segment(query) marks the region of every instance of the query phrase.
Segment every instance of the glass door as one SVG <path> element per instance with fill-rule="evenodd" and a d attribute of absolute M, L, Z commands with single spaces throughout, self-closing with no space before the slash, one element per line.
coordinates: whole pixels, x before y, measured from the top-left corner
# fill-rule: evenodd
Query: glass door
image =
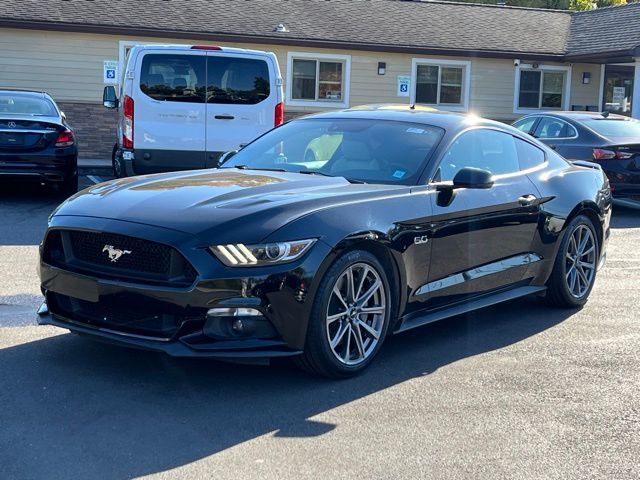
<path fill-rule="evenodd" d="M 615 113 L 630 116 L 632 109 L 632 96 L 633 90 L 634 66 L 616 65 L 606 65 L 605 69 L 604 88 L 603 109 Z"/>

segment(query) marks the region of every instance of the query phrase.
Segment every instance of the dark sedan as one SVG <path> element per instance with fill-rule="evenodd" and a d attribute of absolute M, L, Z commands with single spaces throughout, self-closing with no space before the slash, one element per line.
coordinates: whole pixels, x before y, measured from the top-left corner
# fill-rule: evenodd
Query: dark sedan
<path fill-rule="evenodd" d="M 610 181 L 614 203 L 634 207 L 640 207 L 640 122 L 621 115 L 605 113 L 579 112 L 545 112 L 524 117 L 513 124 L 516 128 L 533 136 L 553 148 L 568 160 L 586 160 L 596 162 L 602 166 Z"/>
<path fill-rule="evenodd" d="M 0 89 L 0 180 L 37 182 L 55 186 L 66 196 L 76 193 L 78 185 L 77 168 L 77 147 L 73 131 L 67 123 L 63 114 L 49 95 L 42 92 Z"/>
<path fill-rule="evenodd" d="M 120 179 L 94 186 L 69 199 L 53 213 L 41 248 L 40 277 L 46 303 L 41 307 L 39 321 L 110 342 L 183 356 L 238 358 L 294 356 L 301 367 L 325 376 L 348 376 L 363 370 L 376 356 L 386 336 L 528 294 L 544 295 L 553 306 L 578 307 L 586 302 L 605 257 L 609 228 L 611 198 L 607 180 L 597 163 L 569 163 L 552 150 L 513 127 L 469 116 L 396 108 L 362 107 L 295 120 L 262 136 L 231 157 L 220 169 L 171 173 Z"/>

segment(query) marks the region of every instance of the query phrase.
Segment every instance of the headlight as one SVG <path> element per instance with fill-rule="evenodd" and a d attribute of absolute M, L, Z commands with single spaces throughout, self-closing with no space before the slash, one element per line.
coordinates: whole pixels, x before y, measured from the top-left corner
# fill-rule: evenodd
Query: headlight
<path fill-rule="evenodd" d="M 308 239 L 285 242 L 281 242 L 258 245 L 245 245 L 240 243 L 236 244 L 218 245 L 210 247 L 210 249 L 218 259 L 228 266 L 235 267 L 240 267 L 259 266 L 284 263 L 292 261 L 300 257 L 315 243 L 316 239 Z"/>

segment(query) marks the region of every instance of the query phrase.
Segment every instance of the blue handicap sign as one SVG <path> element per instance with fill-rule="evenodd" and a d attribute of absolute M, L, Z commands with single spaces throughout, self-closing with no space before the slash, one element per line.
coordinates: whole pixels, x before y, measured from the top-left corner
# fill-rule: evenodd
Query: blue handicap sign
<path fill-rule="evenodd" d="M 406 84 L 401 84 L 400 87 L 400 91 L 403 92 L 407 92 L 408 90 L 408 85 Z"/>
<path fill-rule="evenodd" d="M 106 70 L 106 77 L 110 79 L 114 79 L 115 77 L 115 70 L 113 69 L 110 69 Z"/>

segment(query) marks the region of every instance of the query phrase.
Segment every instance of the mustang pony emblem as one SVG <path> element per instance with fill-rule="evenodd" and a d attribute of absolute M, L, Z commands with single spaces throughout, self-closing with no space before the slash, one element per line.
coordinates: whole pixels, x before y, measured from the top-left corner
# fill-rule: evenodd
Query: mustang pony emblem
<path fill-rule="evenodd" d="M 102 252 L 108 252 L 109 259 L 113 262 L 117 262 L 120 258 L 123 255 L 133 253 L 129 250 L 123 250 L 114 248 L 112 245 L 104 245 Z"/>

